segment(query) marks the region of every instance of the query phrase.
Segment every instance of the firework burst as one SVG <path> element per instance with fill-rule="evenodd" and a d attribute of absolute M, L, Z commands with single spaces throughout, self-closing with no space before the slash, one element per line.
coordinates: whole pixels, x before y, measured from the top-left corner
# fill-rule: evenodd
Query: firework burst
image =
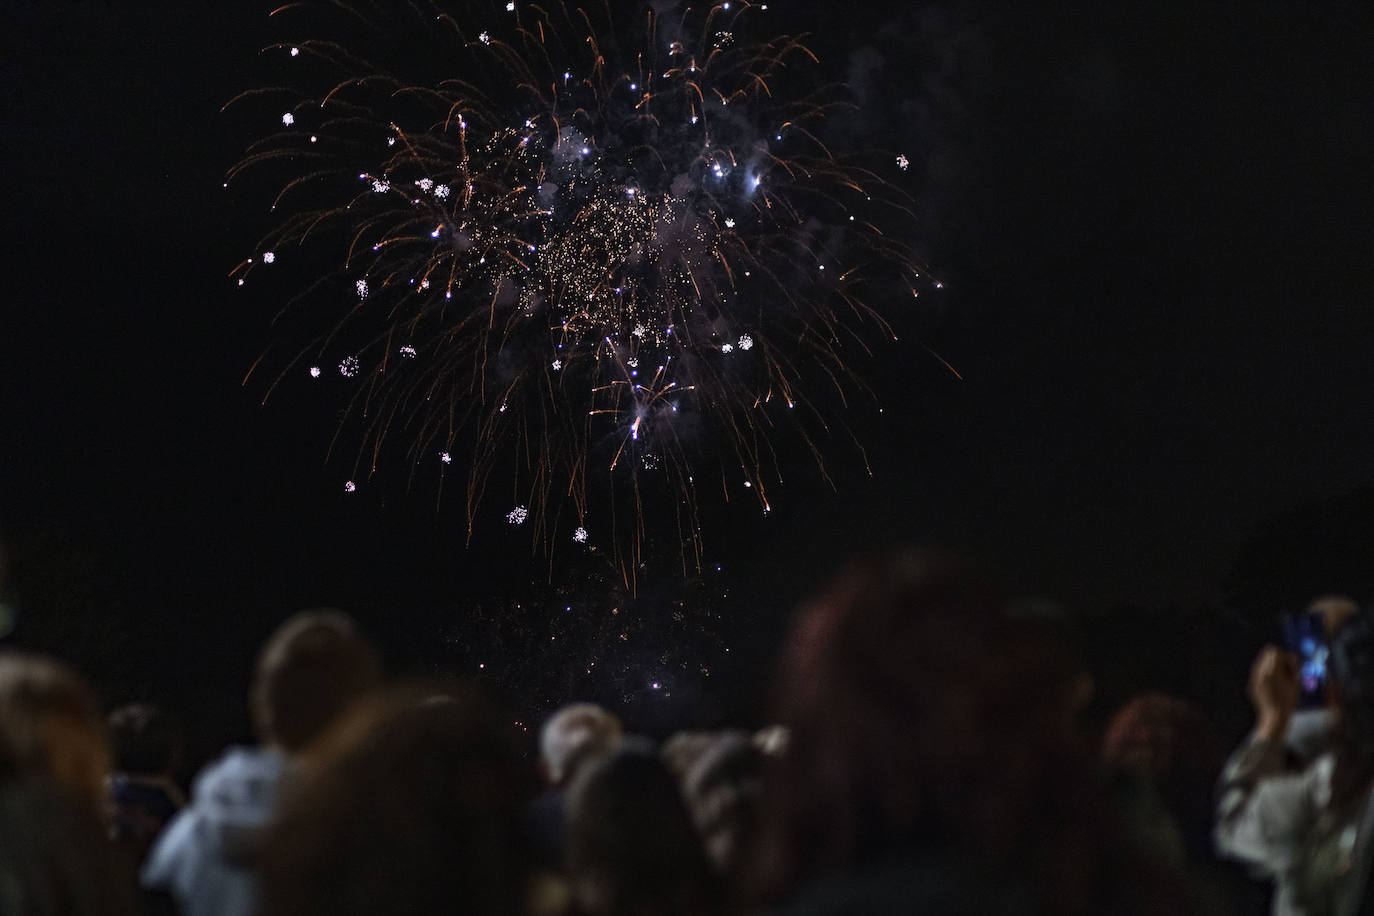
<path fill-rule="evenodd" d="M 324 276 L 290 306 L 323 330 L 297 357 L 309 365 L 334 358 L 354 388 L 345 425 L 360 431 L 359 472 L 367 476 L 397 447 L 416 465 L 438 453 L 464 473 L 468 529 L 487 515 L 522 522 L 542 551 L 570 537 L 586 550 L 593 529 L 627 572 L 639 566 L 649 514 L 672 516 L 689 566 L 701 564 L 700 501 L 708 491 L 743 496 L 768 512 L 768 482 L 781 480 L 778 435 L 801 442 L 817 463 L 849 392 L 866 390 L 851 364 L 892 329 L 869 303 L 913 296 L 923 283 L 905 235 L 906 199 L 876 173 L 857 167 L 822 140 L 829 113 L 846 104 L 843 86 L 821 84 L 817 60 L 801 38 L 777 33 L 766 4 L 723 3 L 697 8 L 656 1 L 633 15 L 550 2 L 412 2 L 402 12 L 355 4 L 290 5 L 275 13 L 290 30 L 326 28 L 323 38 L 297 34 L 265 52 L 281 58 L 288 87 L 245 93 L 241 101 L 271 100 L 262 122 L 272 128 L 230 172 L 231 183 L 256 171 L 280 180 L 272 211 L 282 220 L 234 274 L 240 283 L 265 262 L 307 260 Z"/>

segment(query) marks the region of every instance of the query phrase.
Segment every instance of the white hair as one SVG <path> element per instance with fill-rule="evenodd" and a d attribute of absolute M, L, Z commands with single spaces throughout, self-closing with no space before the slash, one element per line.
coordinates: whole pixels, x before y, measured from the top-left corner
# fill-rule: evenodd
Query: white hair
<path fill-rule="evenodd" d="M 619 719 L 604 708 L 592 703 L 578 703 L 563 707 L 547 720 L 541 729 L 539 742 L 541 756 L 545 764 L 550 782 L 556 785 L 564 783 L 583 760 L 615 749 L 621 741 L 623 730 Z"/>

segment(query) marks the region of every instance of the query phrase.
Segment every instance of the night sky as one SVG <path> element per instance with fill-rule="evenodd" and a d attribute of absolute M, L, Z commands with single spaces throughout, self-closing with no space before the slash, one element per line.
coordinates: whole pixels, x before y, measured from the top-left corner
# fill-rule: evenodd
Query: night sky
<path fill-rule="evenodd" d="M 1019 585 L 1087 608 L 1212 602 L 1250 531 L 1275 514 L 1374 485 L 1374 248 L 1374 63 L 1369 4 L 1275 0 L 1213 10 L 1182 2 L 832 4 L 773 2 L 788 31 L 811 31 L 823 64 L 853 86 L 869 132 L 911 157 L 923 251 L 944 281 L 943 299 L 897 317 L 904 344 L 886 351 L 875 375 L 885 419 L 862 430 L 874 476 L 837 449 L 833 490 L 799 470 L 770 518 L 723 519 L 706 548 L 723 569 L 711 587 L 774 622 L 848 557 L 880 545 L 916 540 L 971 551 Z M 0 352 L 0 518 L 28 607 L 101 607 L 97 622 L 73 621 L 69 654 L 81 655 L 94 630 L 117 640 L 131 670 L 105 679 L 165 690 L 168 681 L 229 676 L 283 612 L 315 603 L 373 607 L 372 628 L 414 627 L 412 610 L 543 574 L 518 537 L 464 546 L 462 505 L 442 506 L 392 480 L 346 497 L 340 469 L 323 461 L 333 423 L 290 395 L 269 401 L 243 375 L 269 341 L 276 304 L 237 290 L 227 274 L 252 247 L 260 216 L 220 187 L 250 135 L 219 107 L 262 79 L 256 50 L 272 39 L 265 6 L 19 0 L 7 6 L 3 56 L 5 264 Z M 184 654 L 177 662 L 147 658 L 168 645 Z M 959 370 L 957 380 L 921 347 L 923 342 Z M 77 592 L 60 602 L 34 589 Z M 218 659 L 206 669 L 190 646 Z"/>

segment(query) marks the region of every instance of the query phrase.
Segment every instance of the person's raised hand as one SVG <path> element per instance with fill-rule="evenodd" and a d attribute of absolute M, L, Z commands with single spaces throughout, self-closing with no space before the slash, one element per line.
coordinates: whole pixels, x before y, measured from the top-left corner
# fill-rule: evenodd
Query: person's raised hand
<path fill-rule="evenodd" d="M 1249 685 L 1249 694 L 1256 711 L 1258 734 L 1268 740 L 1281 740 L 1286 733 L 1289 721 L 1297 706 L 1301 691 L 1298 661 L 1294 655 L 1268 645 L 1258 655 L 1252 667 Z"/>

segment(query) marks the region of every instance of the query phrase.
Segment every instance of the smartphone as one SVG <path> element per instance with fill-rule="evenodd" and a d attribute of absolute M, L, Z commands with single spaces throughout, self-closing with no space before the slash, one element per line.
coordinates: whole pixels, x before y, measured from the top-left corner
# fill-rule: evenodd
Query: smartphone
<path fill-rule="evenodd" d="M 1298 657 L 1301 692 L 1299 702 L 1300 708 L 1313 708 L 1326 704 L 1329 652 L 1329 645 L 1326 635 L 1324 618 L 1317 613 L 1287 614 L 1284 618 L 1285 643 L 1288 650 Z"/>

